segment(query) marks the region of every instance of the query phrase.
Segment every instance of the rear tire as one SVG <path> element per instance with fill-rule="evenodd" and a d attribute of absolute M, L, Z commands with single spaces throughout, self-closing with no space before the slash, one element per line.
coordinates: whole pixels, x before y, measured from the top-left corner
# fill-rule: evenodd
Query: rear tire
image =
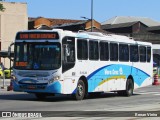
<path fill-rule="evenodd" d="M 77 86 L 75 97 L 76 100 L 83 100 L 85 96 L 85 88 L 86 90 L 85 86 L 85 82 L 84 84 L 83 80 L 79 80 Z"/>
<path fill-rule="evenodd" d="M 126 85 L 125 96 L 129 97 L 129 96 L 133 95 L 133 91 L 134 87 L 132 79 L 128 79 Z"/>
<path fill-rule="evenodd" d="M 117 90 L 118 95 L 123 96 L 127 96 L 128 97 L 132 95 L 133 95 L 133 91 L 134 87 L 132 79 L 128 79 L 126 85 L 126 90 L 118 91 Z"/>

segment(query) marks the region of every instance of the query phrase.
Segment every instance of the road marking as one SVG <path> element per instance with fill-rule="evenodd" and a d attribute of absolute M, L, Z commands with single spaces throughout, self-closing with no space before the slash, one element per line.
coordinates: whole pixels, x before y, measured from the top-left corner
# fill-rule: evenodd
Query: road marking
<path fill-rule="evenodd" d="M 143 91 L 142 92 L 140 91 L 138 92 L 133 92 L 136 94 L 142 94 L 146 95 L 144 94 L 156 95 L 160 95 L 160 92 L 149 92 L 145 91 L 147 92 Z"/>

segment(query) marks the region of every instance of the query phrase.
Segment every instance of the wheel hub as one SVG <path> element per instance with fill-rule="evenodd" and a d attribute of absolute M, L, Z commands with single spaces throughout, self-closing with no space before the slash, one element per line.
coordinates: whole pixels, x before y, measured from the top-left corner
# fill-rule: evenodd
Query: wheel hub
<path fill-rule="evenodd" d="M 82 96 L 83 94 L 83 86 L 79 84 L 78 87 L 78 92 L 79 96 Z"/>

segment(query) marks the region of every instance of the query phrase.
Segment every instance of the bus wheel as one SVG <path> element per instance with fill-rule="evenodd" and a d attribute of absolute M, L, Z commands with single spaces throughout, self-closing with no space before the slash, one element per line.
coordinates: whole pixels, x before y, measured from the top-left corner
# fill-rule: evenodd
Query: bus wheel
<path fill-rule="evenodd" d="M 46 95 L 41 93 L 36 93 L 35 95 L 38 100 L 44 100 L 46 97 Z"/>
<path fill-rule="evenodd" d="M 84 98 L 85 94 L 85 85 L 83 81 L 81 80 L 79 80 L 77 86 L 77 88 L 75 96 L 76 100 L 82 100 Z"/>
<path fill-rule="evenodd" d="M 133 88 L 133 83 L 132 79 L 128 79 L 126 85 L 125 96 L 129 96 L 128 97 L 132 95 L 133 95 L 133 91 L 134 87 Z"/>

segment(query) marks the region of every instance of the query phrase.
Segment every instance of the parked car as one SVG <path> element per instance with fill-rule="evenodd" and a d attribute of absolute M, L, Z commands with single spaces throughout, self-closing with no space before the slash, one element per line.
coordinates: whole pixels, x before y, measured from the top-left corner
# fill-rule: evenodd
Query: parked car
<path fill-rule="evenodd" d="M 10 69 L 6 69 L 4 70 L 5 78 L 10 78 L 12 73 L 12 69 L 10 74 Z"/>
<path fill-rule="evenodd" d="M 4 73 L 1 67 L 0 68 L 0 78 L 3 78 L 4 74 Z"/>
<path fill-rule="evenodd" d="M 4 68 L 4 71 L 0 65 L 0 78 L 3 78 L 5 74 L 5 78 L 10 78 L 12 73 L 12 69 L 11 71 L 11 75 L 10 73 L 10 69 Z"/>

